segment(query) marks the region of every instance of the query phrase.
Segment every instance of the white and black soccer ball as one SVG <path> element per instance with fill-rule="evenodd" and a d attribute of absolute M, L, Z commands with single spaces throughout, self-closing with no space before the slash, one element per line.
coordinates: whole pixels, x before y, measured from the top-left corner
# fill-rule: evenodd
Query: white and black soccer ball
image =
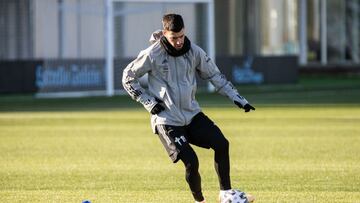
<path fill-rule="evenodd" d="M 248 199 L 247 198 L 245 193 L 237 190 L 232 190 L 225 192 L 220 198 L 220 203 L 249 203 Z"/>

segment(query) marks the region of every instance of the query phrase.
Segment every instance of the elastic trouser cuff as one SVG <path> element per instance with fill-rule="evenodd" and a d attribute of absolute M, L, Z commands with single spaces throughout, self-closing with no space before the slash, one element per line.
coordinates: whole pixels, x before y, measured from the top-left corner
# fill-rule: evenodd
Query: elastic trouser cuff
<path fill-rule="evenodd" d="M 200 202 L 204 200 L 204 196 L 203 196 L 202 192 L 192 192 L 193 196 L 196 201 Z"/>

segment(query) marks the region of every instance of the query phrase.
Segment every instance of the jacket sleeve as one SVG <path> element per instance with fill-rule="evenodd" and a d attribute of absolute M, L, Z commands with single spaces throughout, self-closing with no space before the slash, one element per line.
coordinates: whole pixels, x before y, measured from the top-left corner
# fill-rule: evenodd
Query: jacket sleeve
<path fill-rule="evenodd" d="M 197 57 L 199 61 L 198 62 L 197 71 L 199 75 L 202 79 L 210 81 L 211 83 L 215 88 L 217 92 L 224 96 L 226 96 L 233 101 L 237 101 L 238 102 L 243 106 L 249 102 L 245 99 L 245 98 L 241 96 L 231 82 L 227 80 L 225 76 L 221 73 L 216 65 L 207 55 L 203 50 L 199 48 L 199 54 Z"/>
<path fill-rule="evenodd" d="M 144 106 L 146 110 L 150 112 L 157 102 L 156 102 L 154 97 L 150 96 L 145 90 L 145 89 L 141 87 L 138 79 L 147 73 L 151 71 L 152 63 L 152 61 L 148 53 L 142 52 L 141 51 L 137 58 L 133 61 L 124 69 L 123 73 L 122 82 L 123 86 L 126 91 L 131 97 L 134 101 L 135 100 L 140 103 Z"/>

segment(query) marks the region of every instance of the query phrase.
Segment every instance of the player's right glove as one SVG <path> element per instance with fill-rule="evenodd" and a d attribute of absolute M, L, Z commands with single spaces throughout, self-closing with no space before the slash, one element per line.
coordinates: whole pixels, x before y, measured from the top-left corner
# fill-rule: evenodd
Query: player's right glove
<path fill-rule="evenodd" d="M 155 98 L 156 102 L 159 102 L 151 109 L 150 113 L 154 115 L 157 114 L 158 114 L 164 110 L 165 110 L 164 106 L 163 106 L 159 103 L 163 103 L 163 101 L 159 100 L 161 99 Z"/>

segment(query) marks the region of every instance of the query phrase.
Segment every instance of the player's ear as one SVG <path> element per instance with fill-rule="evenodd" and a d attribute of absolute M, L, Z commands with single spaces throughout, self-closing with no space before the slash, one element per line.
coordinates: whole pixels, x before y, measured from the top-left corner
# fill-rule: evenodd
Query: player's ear
<path fill-rule="evenodd" d="M 169 31 L 164 29 L 162 32 L 163 32 L 163 37 L 164 35 L 167 39 L 168 37 Z"/>

